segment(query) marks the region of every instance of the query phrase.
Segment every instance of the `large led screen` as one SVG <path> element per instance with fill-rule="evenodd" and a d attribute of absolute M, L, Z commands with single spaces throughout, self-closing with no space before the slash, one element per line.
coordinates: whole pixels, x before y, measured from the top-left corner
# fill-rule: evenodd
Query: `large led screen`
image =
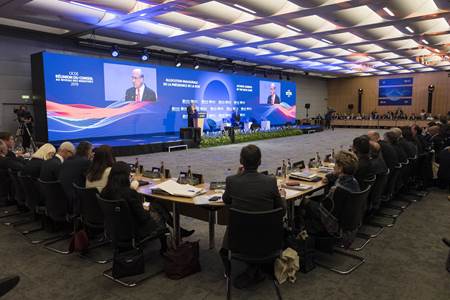
<path fill-rule="evenodd" d="M 44 88 L 45 92 L 48 140 L 52 141 L 89 138 L 178 132 L 181 127 L 187 127 L 187 106 L 194 101 L 198 109 L 207 113 L 204 130 L 214 130 L 219 128 L 224 120 L 229 119 L 233 111 L 238 110 L 242 121 L 260 122 L 264 120 L 270 121 L 272 126 L 294 121 L 296 117 L 296 87 L 294 82 L 262 78 L 163 66 L 109 59 L 44 52 L 42 58 Z"/>

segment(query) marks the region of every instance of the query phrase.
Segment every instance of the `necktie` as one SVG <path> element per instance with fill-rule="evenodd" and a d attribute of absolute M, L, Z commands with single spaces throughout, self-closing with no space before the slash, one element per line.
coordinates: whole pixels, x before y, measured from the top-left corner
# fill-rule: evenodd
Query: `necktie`
<path fill-rule="evenodd" d="M 140 93 L 140 89 L 138 89 L 140 88 L 136 89 L 136 93 L 135 100 L 137 102 L 141 102 Z"/>

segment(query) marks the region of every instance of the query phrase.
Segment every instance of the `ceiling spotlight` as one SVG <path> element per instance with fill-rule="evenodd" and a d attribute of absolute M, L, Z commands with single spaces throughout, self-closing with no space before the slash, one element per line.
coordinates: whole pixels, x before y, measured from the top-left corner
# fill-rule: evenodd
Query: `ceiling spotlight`
<path fill-rule="evenodd" d="M 111 52 L 111 56 L 114 57 L 118 57 L 120 54 L 118 47 L 115 44 L 113 47 L 112 45 Z"/>
<path fill-rule="evenodd" d="M 266 77 L 267 79 L 267 71 L 264 71 L 263 75 L 265 79 Z"/>
<path fill-rule="evenodd" d="M 254 68 L 251 72 L 252 77 L 253 76 L 256 76 L 256 71 Z"/>
<path fill-rule="evenodd" d="M 426 40 L 424 39 L 420 40 L 425 44 L 427 45 L 430 43 Z"/>
<path fill-rule="evenodd" d="M 222 73 L 224 70 L 224 68 L 222 64 L 221 63 L 218 67 L 218 72 Z"/>
<path fill-rule="evenodd" d="M 410 28 L 412 27 L 407 26 L 404 28 L 410 32 L 410 33 L 414 33 L 413 29 Z"/>
<path fill-rule="evenodd" d="M 144 48 L 143 53 L 141 56 L 141 60 L 144 61 L 148 61 L 150 57 L 150 54 L 148 50 L 146 48 L 145 50 Z"/>
<path fill-rule="evenodd" d="M 177 68 L 182 66 L 182 63 L 180 59 L 178 57 L 175 62 L 175 65 Z"/>
<path fill-rule="evenodd" d="M 250 13 L 255 14 L 257 13 L 255 11 L 243 6 L 238 4 L 234 4 L 233 6 L 235 6 L 235 7 Z"/>
<path fill-rule="evenodd" d="M 387 14 L 391 16 L 395 16 L 395 15 L 388 7 L 384 7 L 383 9 Z"/>
<path fill-rule="evenodd" d="M 332 42 L 326 39 L 322 38 L 321 40 L 324 42 L 329 43 L 327 44 L 332 44 Z"/>
<path fill-rule="evenodd" d="M 286 74 L 286 78 L 289 82 L 290 79 L 290 75 L 288 74 Z"/>
<path fill-rule="evenodd" d="M 283 78 L 283 74 L 281 71 L 279 74 L 279 79 L 282 80 Z"/>
<path fill-rule="evenodd" d="M 196 61 L 195 59 L 194 64 L 193 66 L 195 70 L 199 69 L 200 66 L 197 60 Z"/>
<path fill-rule="evenodd" d="M 237 73 L 236 67 L 234 65 L 232 68 L 232 73 L 235 74 Z"/>

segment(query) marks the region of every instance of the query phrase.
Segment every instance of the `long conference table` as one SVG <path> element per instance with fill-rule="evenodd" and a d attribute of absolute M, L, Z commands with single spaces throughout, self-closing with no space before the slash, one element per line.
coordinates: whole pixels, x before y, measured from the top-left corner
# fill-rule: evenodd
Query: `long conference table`
<path fill-rule="evenodd" d="M 197 219 L 208 222 L 209 226 L 209 249 L 215 248 L 215 224 L 227 225 L 228 219 L 228 210 L 223 208 L 227 206 L 222 202 L 211 202 L 205 205 L 197 205 L 193 198 L 165 195 L 152 193 L 152 187 L 168 179 L 152 179 L 144 177 L 140 177 L 136 179 L 148 181 L 149 185 L 142 186 L 138 188 L 138 192 L 146 197 L 150 203 L 153 201 L 160 203 L 171 209 L 173 216 L 173 225 L 175 245 L 177 246 L 181 243 L 180 220 L 180 215 L 188 216 Z M 307 190 L 296 190 L 288 189 L 285 199 L 287 204 L 287 218 L 288 226 L 292 228 L 294 221 L 294 215 L 295 203 L 300 201 L 309 195 L 327 186 L 322 180 L 317 182 L 311 182 L 299 180 L 294 180 L 290 179 L 289 181 L 297 181 L 304 185 L 312 186 Z M 202 195 L 214 195 L 218 192 L 209 189 L 209 183 L 203 183 L 195 187 L 202 188 L 207 192 Z M 287 179 L 277 178 L 279 187 L 284 184 Z M 309 169 L 315 172 L 318 176 L 322 177 L 326 174 L 320 172 L 316 169 Z"/>
<path fill-rule="evenodd" d="M 335 119 L 331 121 L 331 125 L 335 127 L 348 127 L 371 128 L 387 128 L 396 127 L 409 126 L 413 124 L 416 124 L 423 128 L 427 126 L 430 121 L 424 120 L 387 120 L 383 119 L 377 120 L 366 120 L 344 119 Z"/>

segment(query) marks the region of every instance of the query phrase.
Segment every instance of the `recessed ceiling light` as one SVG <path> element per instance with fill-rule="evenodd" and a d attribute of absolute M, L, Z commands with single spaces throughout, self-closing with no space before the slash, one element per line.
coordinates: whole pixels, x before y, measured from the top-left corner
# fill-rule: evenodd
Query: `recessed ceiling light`
<path fill-rule="evenodd" d="M 148 61 L 150 57 L 150 52 L 146 49 L 144 49 L 143 54 L 141 56 L 141 60 L 144 61 Z"/>
<path fill-rule="evenodd" d="M 321 40 L 324 42 L 329 43 L 327 44 L 332 44 L 332 42 L 326 39 L 322 38 Z"/>
<path fill-rule="evenodd" d="M 424 39 L 420 40 L 425 44 L 429 45 L 428 44 L 430 43 L 426 40 Z"/>
<path fill-rule="evenodd" d="M 143 17 L 147 15 L 147 13 L 143 13 L 138 16 Z"/>
<path fill-rule="evenodd" d="M 91 9 L 103 12 L 106 12 L 106 10 L 100 8 L 85 4 L 74 1 L 70 1 L 70 3 L 78 6 Z"/>
<path fill-rule="evenodd" d="M 385 7 L 382 9 L 388 14 L 391 16 L 395 16 L 395 15 L 389 8 Z"/>
<path fill-rule="evenodd" d="M 256 14 L 256 12 L 246 7 L 242 6 L 238 4 L 234 4 L 233 6 L 235 6 L 235 7 L 250 13 L 255 14 Z"/>
<path fill-rule="evenodd" d="M 358 51 L 355 51 L 355 50 L 348 48 L 350 49 L 346 49 L 349 51 L 354 53 Z"/>
<path fill-rule="evenodd" d="M 286 25 L 286 27 L 295 31 L 299 32 L 303 31 L 300 29 L 290 25 Z"/>
<path fill-rule="evenodd" d="M 414 31 L 408 26 L 404 27 L 411 33 L 414 33 Z"/>
<path fill-rule="evenodd" d="M 111 49 L 111 56 L 114 57 L 118 57 L 120 54 L 119 50 L 117 46 L 113 46 Z"/>
<path fill-rule="evenodd" d="M 194 66 L 193 66 L 195 70 L 199 69 L 200 66 L 197 60 L 194 62 Z"/>

